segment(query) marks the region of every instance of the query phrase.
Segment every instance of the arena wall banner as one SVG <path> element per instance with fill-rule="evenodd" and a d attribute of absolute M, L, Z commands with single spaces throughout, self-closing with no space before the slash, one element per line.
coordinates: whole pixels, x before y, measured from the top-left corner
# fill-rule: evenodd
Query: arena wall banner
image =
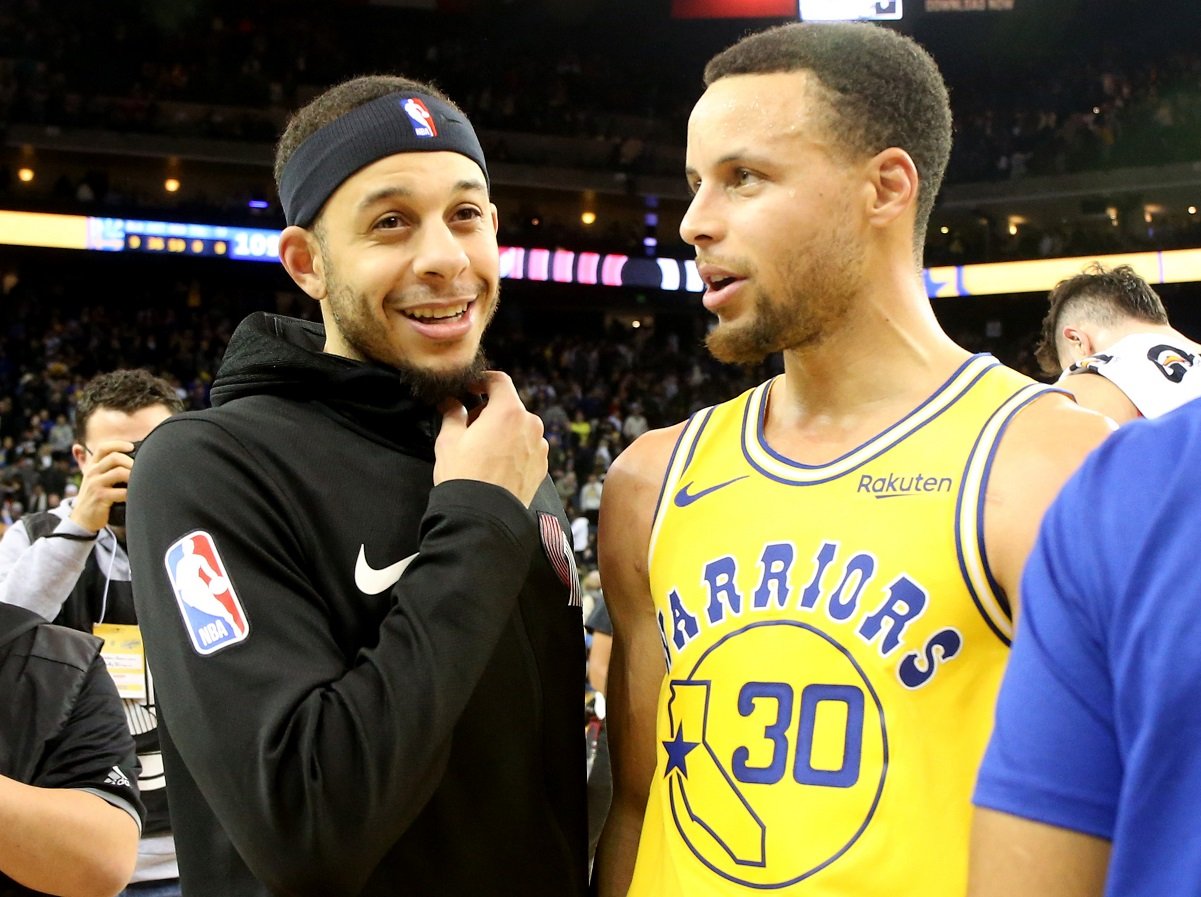
<path fill-rule="evenodd" d="M 238 261 L 278 262 L 279 231 L 272 229 L 106 217 L 64 215 L 0 210 L 0 245 L 223 258 Z M 1094 260 L 1109 267 L 1127 264 L 1151 284 L 1201 282 L 1201 248 L 935 267 L 924 269 L 926 292 L 931 299 L 1046 292 L 1059 281 L 1079 273 Z M 503 279 L 600 287 L 655 290 L 673 293 L 701 293 L 704 288 L 693 260 L 665 257 L 632 256 L 614 253 L 578 252 L 563 248 L 501 246 L 500 267 Z"/>

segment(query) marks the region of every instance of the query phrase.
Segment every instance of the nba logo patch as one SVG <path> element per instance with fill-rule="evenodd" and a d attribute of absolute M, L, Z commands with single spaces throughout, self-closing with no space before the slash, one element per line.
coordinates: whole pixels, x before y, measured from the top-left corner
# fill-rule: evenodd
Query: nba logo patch
<path fill-rule="evenodd" d="M 205 531 L 195 531 L 174 542 L 166 551 L 164 561 L 184 624 L 196 651 L 202 655 L 207 655 L 247 639 L 249 632 L 248 621 L 221 559 L 212 536 Z"/>
<path fill-rule="evenodd" d="M 421 99 L 414 97 L 405 100 L 401 106 L 410 119 L 416 136 L 422 138 L 431 138 L 437 136 L 437 126 L 432 114 Z"/>

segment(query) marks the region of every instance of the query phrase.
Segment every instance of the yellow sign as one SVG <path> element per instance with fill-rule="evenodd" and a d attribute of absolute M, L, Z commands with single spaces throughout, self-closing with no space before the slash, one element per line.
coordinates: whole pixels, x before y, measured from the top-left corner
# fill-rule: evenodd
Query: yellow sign
<path fill-rule="evenodd" d="M 137 625 L 122 625 L 98 623 L 93 626 L 93 633 L 104 641 L 101 654 L 122 699 L 147 701 L 147 676 L 144 647 L 140 629 Z"/>

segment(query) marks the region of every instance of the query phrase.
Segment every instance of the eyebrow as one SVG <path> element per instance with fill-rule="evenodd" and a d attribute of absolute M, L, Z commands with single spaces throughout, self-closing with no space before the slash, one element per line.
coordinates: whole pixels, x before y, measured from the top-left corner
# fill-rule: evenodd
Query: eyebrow
<path fill-rule="evenodd" d="M 368 208 L 382 201 L 392 199 L 411 199 L 415 193 L 407 187 L 393 185 L 383 187 L 365 196 L 358 204 L 357 209 L 362 210 Z M 488 192 L 485 183 L 478 179 L 464 179 L 455 183 L 450 192 L 454 194 L 473 191 Z"/>
<path fill-rule="evenodd" d="M 714 168 L 720 168 L 735 162 L 742 162 L 753 165 L 759 165 L 766 164 L 766 159 L 746 149 L 741 149 L 725 154 L 716 161 Z M 685 166 L 685 178 L 691 178 L 699 176 L 699 172 L 691 166 Z"/>

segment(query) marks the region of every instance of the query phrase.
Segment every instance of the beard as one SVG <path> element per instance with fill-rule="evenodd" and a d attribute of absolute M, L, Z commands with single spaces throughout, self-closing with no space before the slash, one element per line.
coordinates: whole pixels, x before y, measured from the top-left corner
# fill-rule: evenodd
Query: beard
<path fill-rule="evenodd" d="M 478 346 L 472 360 L 464 365 L 446 368 L 414 364 L 390 341 L 386 329 L 368 312 L 371 304 L 367 296 L 355 291 L 336 277 L 327 257 L 326 262 L 329 307 L 332 318 L 343 340 L 360 359 L 394 369 L 411 390 L 415 400 L 437 407 L 444 399 L 466 395 L 480 380 L 490 365 L 482 347 Z M 499 283 L 489 298 L 482 290 L 475 302 L 491 298 L 491 306 L 481 334 L 486 331 L 499 306 Z"/>
<path fill-rule="evenodd" d="M 738 323 L 718 323 L 705 338 L 706 348 L 718 360 L 728 364 L 756 365 L 777 352 L 801 350 L 820 344 L 846 318 L 854 303 L 853 297 L 864 282 L 862 255 L 849 233 L 831 233 L 820 247 L 799 247 L 794 250 L 791 263 L 783 270 L 783 294 L 771 295 L 753 285 L 749 320 Z M 747 271 L 752 285 L 756 273 L 755 266 L 743 263 L 740 268 Z"/>
<path fill-rule="evenodd" d="M 446 370 L 432 370 L 403 363 L 390 365 L 411 390 L 414 397 L 417 401 L 436 407 L 448 398 L 460 398 L 473 391 L 482 379 L 484 373 L 491 365 L 480 347 L 471 362 L 467 365 Z"/>

